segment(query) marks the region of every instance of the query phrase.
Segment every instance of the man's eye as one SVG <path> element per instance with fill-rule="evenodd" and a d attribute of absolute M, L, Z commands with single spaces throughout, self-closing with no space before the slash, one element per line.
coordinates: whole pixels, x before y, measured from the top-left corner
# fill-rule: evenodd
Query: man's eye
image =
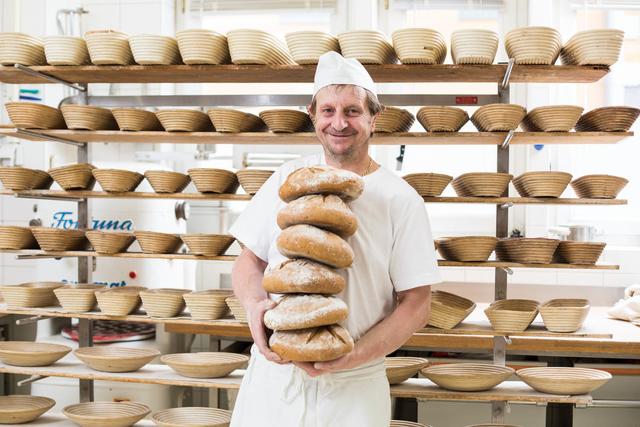
<path fill-rule="evenodd" d="M 321 110 L 323 111 L 321 112 L 326 113 L 331 113 L 333 110 L 330 108 L 325 108 Z"/>

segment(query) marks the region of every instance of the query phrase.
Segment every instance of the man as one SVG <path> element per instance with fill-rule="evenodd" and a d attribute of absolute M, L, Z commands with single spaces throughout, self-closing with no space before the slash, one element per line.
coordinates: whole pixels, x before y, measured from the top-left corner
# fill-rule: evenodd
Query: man
<path fill-rule="evenodd" d="M 341 426 L 388 427 L 390 416 L 389 387 L 382 362 L 385 356 L 402 346 L 415 330 L 426 324 L 430 305 L 430 284 L 440 282 L 429 223 L 423 201 L 405 181 L 375 163 L 368 153 L 369 141 L 373 134 L 376 120 L 383 108 L 378 101 L 374 82 L 361 64 L 353 59 L 346 59 L 336 52 L 330 52 L 320 57 L 314 81 L 314 96 L 308 109 L 314 123 L 316 135 L 322 145 L 323 153 L 288 162 L 275 172 L 254 197 L 230 231 L 245 246 L 233 267 L 232 280 L 234 291 L 246 309 L 254 344 L 251 359 L 234 408 L 232 427 L 279 426 L 337 427 Z M 277 212 L 285 205 L 278 197 L 278 189 L 290 173 L 300 167 L 325 164 L 357 173 L 363 177 L 365 184 L 363 195 L 349 204 L 358 219 L 358 231 L 347 239 L 355 254 L 353 266 L 339 271 L 347 278 L 347 288 L 339 295 L 349 306 L 349 316 L 344 325 L 356 342 L 352 352 L 336 360 L 319 363 L 290 363 L 269 350 L 263 320 L 265 311 L 277 305 L 260 285 L 265 272 L 287 259 L 277 251 L 276 241 L 280 231 L 276 222 Z"/>

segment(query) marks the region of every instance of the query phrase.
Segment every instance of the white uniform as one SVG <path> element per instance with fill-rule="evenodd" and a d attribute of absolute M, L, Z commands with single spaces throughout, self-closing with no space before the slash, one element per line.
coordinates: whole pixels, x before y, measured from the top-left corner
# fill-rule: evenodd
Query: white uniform
<path fill-rule="evenodd" d="M 347 278 L 347 287 L 339 296 L 349 306 L 349 317 L 343 324 L 356 341 L 372 327 L 391 313 L 396 305 L 396 292 L 440 282 L 429 222 L 422 198 L 402 178 L 381 167 L 372 173 L 363 177 L 365 184 L 363 195 L 349 204 L 358 220 L 358 231 L 346 240 L 354 250 L 354 262 L 351 267 L 338 271 Z M 254 347 L 250 364 L 239 392 L 232 420 L 231 427 L 278 426 L 332 427 L 361 425 L 371 427 L 388 427 L 390 416 L 390 398 L 382 358 L 357 369 L 310 378 L 305 372 L 291 365 L 280 365 L 266 361 Z M 278 197 L 279 187 L 290 173 L 302 167 L 325 164 L 324 156 L 320 154 L 299 159 L 286 163 L 270 177 L 230 229 L 231 233 L 257 256 L 268 263 L 267 271 L 287 259 L 277 250 L 276 241 L 280 231 L 276 221 L 277 213 L 285 205 Z"/>

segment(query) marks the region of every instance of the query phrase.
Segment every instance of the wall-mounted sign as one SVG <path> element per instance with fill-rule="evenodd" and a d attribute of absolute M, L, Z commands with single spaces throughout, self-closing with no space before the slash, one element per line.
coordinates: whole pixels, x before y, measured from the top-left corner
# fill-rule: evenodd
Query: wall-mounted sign
<path fill-rule="evenodd" d="M 133 221 L 129 219 L 120 220 L 116 219 L 91 219 L 90 221 L 89 228 L 99 230 L 131 231 L 133 231 Z M 73 212 L 69 211 L 58 211 L 53 214 L 53 220 L 50 227 L 65 229 L 78 229 L 78 220 L 73 218 Z"/>

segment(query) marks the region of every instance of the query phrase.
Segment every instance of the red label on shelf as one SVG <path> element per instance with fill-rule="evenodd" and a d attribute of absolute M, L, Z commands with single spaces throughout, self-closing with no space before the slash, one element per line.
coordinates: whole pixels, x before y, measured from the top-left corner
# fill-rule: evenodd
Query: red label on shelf
<path fill-rule="evenodd" d="M 456 105 L 477 105 L 479 99 L 475 96 L 456 96 L 455 101 Z"/>

